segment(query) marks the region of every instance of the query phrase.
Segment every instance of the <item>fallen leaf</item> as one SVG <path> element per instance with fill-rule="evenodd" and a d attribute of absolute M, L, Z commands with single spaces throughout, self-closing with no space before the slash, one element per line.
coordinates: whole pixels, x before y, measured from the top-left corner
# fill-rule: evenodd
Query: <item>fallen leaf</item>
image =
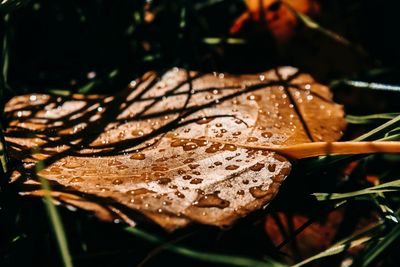
<path fill-rule="evenodd" d="M 156 72 L 150 72 L 131 82 L 128 88 L 112 96 L 90 95 L 74 95 L 64 98 L 41 94 L 26 95 L 14 97 L 6 105 L 6 113 L 11 119 L 5 135 L 13 158 L 17 159 L 22 163 L 15 166 L 11 182 L 20 183 L 23 193 L 36 192 L 40 188 L 35 175 L 36 162 L 40 161 L 45 167 L 38 174 L 52 182 L 52 189 L 70 195 L 78 195 L 79 199 L 68 197 L 60 200 L 73 205 L 79 201 L 79 207 L 89 209 L 106 216 L 107 212 L 98 212 L 99 206 L 112 211 L 110 207 L 121 210 L 130 217 L 140 212 L 170 231 L 193 222 L 221 226 L 230 224 L 235 220 L 266 205 L 276 194 L 280 185 L 290 172 L 291 164 L 288 159 L 271 151 L 253 148 L 245 146 L 270 146 L 276 148 L 319 141 L 334 141 L 341 137 L 345 124 L 343 108 L 332 101 L 332 94 L 327 87 L 317 83 L 310 76 L 290 67 L 283 67 L 259 74 L 236 76 L 222 73 L 204 74 L 175 68 L 161 75 Z"/>
<path fill-rule="evenodd" d="M 288 5 L 295 10 L 303 14 L 314 16 L 320 12 L 320 6 L 317 0 L 287 0 L 283 1 L 275 0 L 246 0 L 245 2 L 248 10 L 236 19 L 230 30 L 230 32 L 234 34 L 240 32 L 246 22 L 254 22 L 266 30 L 269 31 L 278 43 L 285 43 L 291 39 L 295 33 L 298 25 L 298 20 L 296 16 L 287 6 Z"/>
<path fill-rule="evenodd" d="M 312 256 L 326 249 L 331 246 L 343 218 L 343 210 L 335 210 L 327 215 L 324 220 L 318 221 L 312 221 L 307 215 L 295 214 L 289 215 L 282 212 L 266 216 L 265 229 L 268 236 L 275 245 L 280 247 L 281 251 L 291 257 L 297 253 L 304 259 Z M 304 230 L 298 231 L 302 229 L 304 226 Z M 299 233 L 295 234 L 297 230 Z"/>

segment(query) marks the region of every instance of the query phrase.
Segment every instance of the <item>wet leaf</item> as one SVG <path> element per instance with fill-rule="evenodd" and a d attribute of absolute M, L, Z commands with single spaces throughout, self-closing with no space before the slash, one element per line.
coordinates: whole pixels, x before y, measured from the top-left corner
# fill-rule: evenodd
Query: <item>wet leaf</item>
<path fill-rule="evenodd" d="M 21 184 L 21 191 L 26 194 L 40 195 L 34 164 L 40 161 L 44 167 L 38 174 L 51 181 L 55 200 L 92 211 L 104 218 L 117 218 L 127 221 L 139 212 L 167 229 L 172 230 L 194 222 L 220 226 L 228 225 L 238 218 L 264 206 L 276 195 L 280 185 L 290 172 L 291 164 L 288 159 L 271 151 L 258 149 L 257 146 L 282 147 L 318 141 L 334 141 L 340 137 L 345 126 L 344 113 L 341 106 L 333 102 L 331 93 L 327 87 L 317 83 L 308 74 L 302 74 L 289 66 L 258 74 L 234 76 L 222 73 L 202 74 L 175 68 L 161 75 L 155 72 L 150 72 L 131 82 L 128 88 L 112 96 L 90 95 L 73 95 L 69 97 L 59 97 L 37 94 L 14 97 L 6 104 L 6 112 L 11 119 L 6 132 L 6 137 L 13 158 L 20 161 L 12 175 L 12 182 Z"/>

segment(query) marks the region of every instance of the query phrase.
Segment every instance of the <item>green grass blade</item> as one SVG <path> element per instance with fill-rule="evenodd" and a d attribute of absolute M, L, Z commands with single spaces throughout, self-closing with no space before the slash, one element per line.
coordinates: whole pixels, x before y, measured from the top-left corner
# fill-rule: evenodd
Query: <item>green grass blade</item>
<path fill-rule="evenodd" d="M 368 266 L 383 252 L 391 245 L 400 237 L 400 224 L 397 224 L 389 233 L 384 236 L 384 238 L 379 241 L 373 246 L 371 247 L 366 251 L 361 259 L 361 263 L 360 266 L 364 267 Z"/>
<path fill-rule="evenodd" d="M 318 201 L 329 200 L 335 200 L 352 198 L 364 195 L 381 193 L 390 192 L 396 192 L 400 191 L 400 179 L 398 180 L 397 180 L 385 183 L 375 186 L 369 187 L 364 189 L 351 192 L 343 193 L 313 193 L 312 195 L 316 197 Z"/>
<path fill-rule="evenodd" d="M 96 86 L 96 82 L 95 81 L 91 81 L 89 82 L 78 89 L 78 93 L 82 94 L 86 94 L 92 91 L 92 89 Z"/>
<path fill-rule="evenodd" d="M 125 230 L 126 231 L 148 241 L 153 243 L 164 244 L 163 248 L 174 253 L 191 258 L 202 261 L 228 265 L 232 266 L 249 267 L 282 267 L 287 266 L 281 263 L 272 260 L 264 261 L 257 260 L 244 257 L 227 255 L 203 252 L 190 249 L 185 247 L 172 244 L 166 243 L 158 237 L 139 229 L 135 227 L 126 227 Z"/>
<path fill-rule="evenodd" d="M 5 149 L 2 143 L 0 141 L 0 158 L 2 170 L 3 174 L 7 173 L 8 169 L 7 168 L 7 161 L 5 151 Z M 2 131 L 0 134 L 2 135 Z"/>
<path fill-rule="evenodd" d="M 363 116 L 359 116 L 349 115 L 346 116 L 346 120 L 348 123 L 355 124 L 366 124 L 375 123 L 382 120 L 390 120 L 400 115 L 400 113 L 382 113 L 380 114 L 375 114 Z"/>
<path fill-rule="evenodd" d="M 41 186 L 44 192 L 44 197 L 43 197 L 50 222 L 53 229 L 60 252 L 63 264 L 64 267 L 73 267 L 72 258 L 69 251 L 68 244 L 62 221 L 55 205 L 53 199 L 51 195 L 51 188 L 49 183 L 46 179 L 39 175 L 37 175 L 41 184 Z M 44 163 L 40 160 L 36 165 L 36 173 L 37 173 L 44 168 Z"/>
<path fill-rule="evenodd" d="M 207 38 L 203 38 L 203 42 L 209 45 L 229 44 L 232 45 L 240 45 L 248 43 L 246 39 L 238 38 L 228 38 L 210 37 L 205 37 Z"/>
<path fill-rule="evenodd" d="M 293 267 L 299 267 L 309 263 L 316 260 L 338 254 L 348 249 L 348 248 L 352 248 L 358 246 L 367 242 L 372 238 L 369 237 L 365 237 L 346 243 L 340 243 L 333 246 L 324 251 L 313 256 L 303 261 L 292 266 Z"/>
<path fill-rule="evenodd" d="M 400 115 L 395 117 L 389 121 L 383 124 L 367 133 L 353 140 L 356 141 L 365 141 L 372 140 L 375 138 L 381 138 L 388 132 L 400 126 Z"/>
<path fill-rule="evenodd" d="M 6 30 L 3 38 L 2 47 L 1 71 L 0 80 L 0 139 L 0 149 L 1 151 L 0 158 L 2 170 L 2 174 L 7 174 L 8 170 L 7 165 L 8 159 L 7 152 L 7 148 L 5 140 L 3 133 L 2 120 L 4 109 L 4 103 L 3 101 L 6 89 L 9 89 L 7 81 L 8 80 L 9 58 L 9 38 L 10 32 L 9 25 L 10 15 L 6 14 L 3 19 Z"/>
<path fill-rule="evenodd" d="M 329 248 L 321 252 L 302 261 L 292 266 L 293 267 L 299 267 L 307 264 L 313 261 L 320 259 L 338 254 L 345 251 L 350 248 L 355 247 L 368 242 L 372 241 L 372 237 L 382 228 L 384 222 L 380 221 L 373 225 L 363 230 L 344 239 L 333 245 Z"/>

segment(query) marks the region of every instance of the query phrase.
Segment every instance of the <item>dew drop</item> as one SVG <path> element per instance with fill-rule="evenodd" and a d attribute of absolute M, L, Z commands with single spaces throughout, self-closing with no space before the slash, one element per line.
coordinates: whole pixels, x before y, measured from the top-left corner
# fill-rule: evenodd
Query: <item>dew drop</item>
<path fill-rule="evenodd" d="M 170 170 L 166 167 L 162 166 L 156 166 L 151 168 L 153 169 L 151 170 L 156 171 L 166 171 Z"/>
<path fill-rule="evenodd" d="M 237 193 L 239 195 L 244 195 L 245 193 L 245 191 L 243 190 L 238 190 Z"/>
<path fill-rule="evenodd" d="M 191 180 L 190 183 L 193 184 L 199 184 L 204 180 L 199 178 L 195 178 Z"/>
<path fill-rule="evenodd" d="M 235 170 L 239 168 L 239 166 L 235 165 L 228 165 L 228 167 L 227 165 L 225 169 L 228 170 Z"/>
<path fill-rule="evenodd" d="M 218 143 L 217 144 L 213 144 L 205 150 L 208 153 L 215 153 L 220 150 L 220 148 L 222 145 Z"/>
<path fill-rule="evenodd" d="M 130 133 L 134 136 L 143 136 L 144 134 L 145 133 L 141 130 L 134 130 Z"/>
<path fill-rule="evenodd" d="M 73 169 L 81 167 L 82 165 L 81 163 L 72 161 L 68 161 L 70 162 L 65 162 L 62 166 L 69 169 Z"/>
<path fill-rule="evenodd" d="M 145 154 L 141 153 L 135 153 L 131 155 L 130 159 L 139 160 L 144 160 L 145 158 Z"/>
<path fill-rule="evenodd" d="M 264 132 L 260 135 L 262 135 L 262 137 L 267 138 L 271 138 L 273 135 L 273 133 L 271 132 Z"/>
<path fill-rule="evenodd" d="M 222 149 L 228 151 L 236 151 L 237 149 L 237 147 L 235 145 L 231 144 L 225 144 Z"/>
<path fill-rule="evenodd" d="M 189 175 L 188 175 L 184 175 L 182 178 L 185 180 L 189 180 L 193 177 Z"/>
<path fill-rule="evenodd" d="M 122 165 L 122 162 L 119 161 L 114 159 L 115 160 L 112 160 L 106 165 L 111 166 L 115 166 Z"/>
<path fill-rule="evenodd" d="M 73 178 L 68 182 L 73 183 L 83 182 L 84 180 L 84 179 L 80 177 L 76 177 L 74 178 Z"/>
<path fill-rule="evenodd" d="M 201 189 L 197 189 L 195 190 L 198 194 L 202 195 L 205 195 L 205 192 Z"/>
<path fill-rule="evenodd" d="M 229 206 L 230 204 L 230 202 L 219 197 L 218 194 L 214 193 L 210 194 L 207 194 L 203 196 L 197 201 L 194 204 L 195 206 L 204 208 L 209 207 L 213 207 L 223 209 Z"/>
<path fill-rule="evenodd" d="M 140 195 L 150 193 L 155 193 L 154 191 L 146 189 L 147 188 L 140 188 L 138 189 L 130 190 L 126 192 L 127 194 L 132 195 Z"/>
<path fill-rule="evenodd" d="M 111 182 L 115 185 L 119 185 L 123 183 L 124 182 L 120 179 L 115 179 Z"/>
<path fill-rule="evenodd" d="M 183 163 L 186 164 L 193 162 L 195 160 L 192 158 L 188 158 L 184 160 Z"/>
<path fill-rule="evenodd" d="M 155 172 L 153 173 L 154 177 L 160 178 L 158 177 L 163 177 L 165 174 L 161 172 Z M 144 175 L 145 177 L 145 174 Z"/>
<path fill-rule="evenodd" d="M 161 178 L 158 180 L 158 184 L 163 185 L 167 184 L 171 182 L 171 179 L 169 178 Z"/>
<path fill-rule="evenodd" d="M 257 187 L 251 187 L 249 190 L 250 193 L 253 197 L 259 199 L 257 198 L 262 198 L 268 195 L 269 194 L 271 193 L 267 190 L 266 191 L 262 190 L 260 186 L 255 186 Z"/>
<path fill-rule="evenodd" d="M 203 118 L 197 121 L 195 122 L 200 125 L 209 123 L 210 122 L 215 119 L 213 118 L 207 118 L 209 119 L 205 118 Z"/>
<path fill-rule="evenodd" d="M 247 142 L 254 142 L 258 141 L 258 138 L 254 137 L 249 137 L 247 140 Z"/>
<path fill-rule="evenodd" d="M 268 170 L 271 172 L 275 172 L 276 168 L 276 164 L 269 164 L 268 166 Z"/>
<path fill-rule="evenodd" d="M 30 95 L 29 100 L 32 102 L 37 100 L 37 96 L 35 95 Z"/>
<path fill-rule="evenodd" d="M 178 198 L 185 198 L 185 195 L 178 191 L 176 191 L 175 194 Z"/>
<path fill-rule="evenodd" d="M 196 149 L 198 147 L 196 143 L 190 142 L 188 144 L 187 142 L 184 146 L 183 144 L 183 149 L 184 151 L 188 151 Z"/>
<path fill-rule="evenodd" d="M 261 99 L 261 96 L 257 95 L 254 95 L 252 94 L 248 96 L 247 99 L 253 101 L 257 101 Z"/>
<path fill-rule="evenodd" d="M 264 169 L 265 164 L 261 163 L 256 163 L 256 164 L 250 167 L 250 170 L 254 171 L 258 171 L 257 172 L 261 170 L 263 167 Z"/>
<path fill-rule="evenodd" d="M 198 168 L 200 165 L 198 164 L 189 164 L 188 167 L 193 170 L 194 169 Z"/>

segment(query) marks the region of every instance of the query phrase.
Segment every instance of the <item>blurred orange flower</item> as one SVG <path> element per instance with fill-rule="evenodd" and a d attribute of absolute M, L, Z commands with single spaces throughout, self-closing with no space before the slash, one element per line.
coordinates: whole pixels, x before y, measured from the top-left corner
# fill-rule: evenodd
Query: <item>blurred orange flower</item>
<path fill-rule="evenodd" d="M 310 16 L 314 16 L 318 14 L 320 10 L 320 4 L 315 0 L 287 0 L 283 1 L 275 0 L 245 0 L 248 10 L 235 20 L 230 30 L 233 35 L 241 31 L 245 23 L 254 22 L 269 31 L 278 43 L 287 43 L 295 33 L 298 24 L 298 20 L 295 14 L 287 7 L 289 6 L 298 12 L 306 14 Z"/>

